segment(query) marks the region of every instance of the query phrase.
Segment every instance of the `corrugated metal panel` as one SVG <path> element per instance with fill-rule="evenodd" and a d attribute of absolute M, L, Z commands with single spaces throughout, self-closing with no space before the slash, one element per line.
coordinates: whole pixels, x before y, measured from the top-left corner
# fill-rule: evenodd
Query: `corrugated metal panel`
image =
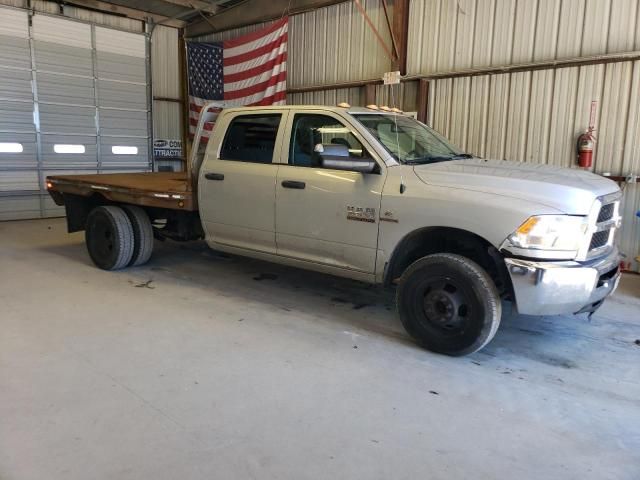
<path fill-rule="evenodd" d="M 623 193 L 623 200 L 621 206 L 621 214 L 623 218 L 622 227 L 618 238 L 620 249 L 626 256 L 625 261 L 630 263 L 630 269 L 636 271 L 640 271 L 640 263 L 636 259 L 640 254 L 640 219 L 636 216 L 636 212 L 640 211 L 640 184 L 631 184 L 626 186 Z"/>
<path fill-rule="evenodd" d="M 0 98 L 22 101 L 32 101 L 31 78 L 31 72 L 28 70 L 21 70 L 4 68 L 0 67 Z"/>
<path fill-rule="evenodd" d="M 376 85 L 376 90 L 375 103 L 378 105 L 385 105 L 391 107 L 396 107 L 405 111 L 414 111 L 417 100 L 418 82 L 404 82 L 398 85 Z M 355 105 L 365 106 L 362 103 L 354 104 Z"/>
<path fill-rule="evenodd" d="M 0 192 L 23 191 L 38 190 L 39 186 L 38 176 L 38 172 L 33 170 L 21 170 L 19 171 L 4 171 L 1 173 L 2 177 L 2 182 L 0 182 Z"/>
<path fill-rule="evenodd" d="M 29 102 L 19 102 L 0 100 L 0 132 L 34 132 L 35 128 L 33 122 L 33 104 Z"/>
<path fill-rule="evenodd" d="M 38 93 L 39 101 L 47 103 L 62 103 L 80 105 L 95 105 L 95 101 L 94 82 L 93 78 L 80 77 L 40 72 L 37 77 L 38 85 Z"/>
<path fill-rule="evenodd" d="M 364 19 L 353 2 L 346 2 L 293 16 L 290 20 L 290 33 L 287 82 L 289 87 L 296 87 L 381 77 L 384 72 L 390 70 L 391 63 L 372 31 L 366 24 Z M 372 21 L 383 37 L 387 45 L 392 45 L 380 0 L 368 0 L 361 2 Z"/>
<path fill-rule="evenodd" d="M 40 128 L 43 133 L 75 134 L 96 135 L 95 112 L 95 108 L 65 105 L 45 104 L 39 104 Z"/>
<path fill-rule="evenodd" d="M 154 28 L 151 40 L 151 59 L 153 86 L 153 96 L 176 99 L 181 98 L 181 90 L 179 44 L 178 30 L 173 28 L 158 26 Z M 162 101 L 153 101 L 153 139 L 181 139 L 182 131 L 181 103 Z"/>
<path fill-rule="evenodd" d="M 23 11 L 10 8 L 0 8 L 0 142 L 21 143 L 23 152 L 15 153 L 0 153 L 0 219 L 7 219 L 33 211 L 34 203 L 27 199 L 13 200 L 13 196 L 21 192 L 39 189 L 36 154 L 37 147 L 33 116 L 33 98 L 31 88 L 31 57 L 29 41 L 28 14 Z M 39 200 L 35 203 L 39 208 Z"/>
<path fill-rule="evenodd" d="M 154 139 L 181 139 L 181 104 L 173 102 L 161 102 L 155 101 L 153 111 L 154 116 L 153 129 L 154 129 L 153 136 Z"/>
<path fill-rule="evenodd" d="M 136 137 L 147 137 L 147 114 L 143 111 L 132 111 L 118 110 L 100 109 L 100 126 L 102 135 L 127 137 L 131 136 Z"/>
<path fill-rule="evenodd" d="M 101 137 L 101 170 L 123 168 L 141 170 L 148 169 L 149 165 L 149 156 L 147 139 L 143 138 L 128 138 L 104 137 Z M 112 151 L 112 146 L 120 146 L 137 147 L 138 151 L 137 154 L 131 155 L 114 154 Z"/>
<path fill-rule="evenodd" d="M 622 62 L 609 64 L 476 77 L 469 79 L 441 79 L 430 82 L 430 103 L 433 109 L 433 126 L 459 144 L 479 155 L 566 166 L 574 165 L 574 137 L 588 126 L 592 100 L 597 102 L 596 119 L 597 143 L 595 172 L 608 172 L 614 175 L 633 173 L 640 167 L 640 126 L 638 97 L 640 90 L 640 62 Z M 468 132 L 461 125 L 468 120 Z"/>
<path fill-rule="evenodd" d="M 34 15 L 33 20 L 33 37 L 35 41 L 42 42 L 53 43 L 70 47 L 91 49 L 91 26 L 80 22 L 75 22 L 64 19 L 46 15 Z"/>
<path fill-rule="evenodd" d="M 31 69 L 30 60 L 28 33 L 28 18 L 27 13 L 16 9 L 4 8 L 0 8 L 0 15 L 3 19 L 0 22 L 0 65 L 16 68 Z M 0 72 L 0 77 L 10 77 L 19 74 L 7 71 L 3 68 L 4 74 Z M 1 90 L 7 87 L 0 87 Z M 4 79 L 0 78 L 0 82 Z"/>
<path fill-rule="evenodd" d="M 144 22 L 120 16 L 105 14 L 68 5 L 63 5 L 63 11 L 65 16 L 97 24 L 144 34 Z"/>
<path fill-rule="evenodd" d="M 514 31 L 518 33 L 514 36 L 511 62 L 515 63 L 524 63 L 532 61 L 533 57 L 534 42 L 536 37 L 536 24 L 538 5 L 538 0 L 532 0 L 519 3 L 515 15 Z M 489 29 L 493 27 L 492 26 L 485 27 Z"/>
<path fill-rule="evenodd" d="M 139 34 L 114 30 L 109 28 L 95 27 L 96 45 L 97 52 L 106 52 L 118 55 L 145 58 L 146 54 L 145 45 L 145 37 Z"/>
<path fill-rule="evenodd" d="M 23 9 L 28 7 L 27 2 L 29 0 L 0 0 L 0 5 L 4 5 L 12 7 L 23 8 Z"/>
<path fill-rule="evenodd" d="M 126 83 L 100 79 L 98 82 L 98 105 L 101 107 L 120 108 L 131 109 L 146 110 L 147 106 L 146 85 L 142 84 Z"/>
<path fill-rule="evenodd" d="M 137 56 L 121 55 L 103 51 L 96 51 L 97 61 L 97 75 L 101 78 L 129 82 L 146 83 L 146 60 Z"/>
<path fill-rule="evenodd" d="M 180 88 L 180 74 L 178 34 L 178 29 L 160 26 L 154 28 L 151 40 L 151 52 L 154 96 L 173 98 L 179 98 L 181 93 Z"/>
<path fill-rule="evenodd" d="M 549 135 L 549 154 L 547 158 L 547 163 L 568 168 L 574 162 L 575 154 L 575 136 L 574 125 L 578 83 L 579 67 L 572 68 L 560 69 L 555 72 L 553 91 L 553 98 L 551 106 L 551 121 Z"/>
<path fill-rule="evenodd" d="M 451 0 L 411 0 L 410 5 L 408 55 L 408 74 L 422 74 L 527 62 L 533 60 L 537 61 L 631 51 L 639 48 L 640 42 L 638 35 L 638 12 L 640 8 L 638 0 Z"/>
<path fill-rule="evenodd" d="M 364 99 L 361 88 L 350 88 L 346 89 L 341 89 L 291 94 L 287 94 L 287 103 L 292 104 L 321 105 L 336 105 L 341 102 L 346 102 L 352 105 L 363 105 Z"/>
<path fill-rule="evenodd" d="M 48 135 L 44 134 L 41 139 L 42 147 L 42 160 L 43 168 L 50 168 L 65 169 L 64 174 L 70 174 L 66 169 L 89 168 L 96 168 L 98 162 L 97 155 L 96 136 L 62 135 Z M 54 147 L 57 144 L 61 144 L 66 145 L 70 144 L 75 145 L 83 145 L 85 149 L 85 153 L 78 153 L 68 154 L 55 152 Z"/>
<path fill-rule="evenodd" d="M 25 39 L 29 38 L 28 29 L 28 17 L 26 12 L 20 10 L 8 8 L 0 8 L 0 14 L 2 17 L 2 22 L 0 22 L 0 35 L 4 36 L 8 36 Z"/>
<path fill-rule="evenodd" d="M 492 65 L 509 63 L 511 59 L 511 52 L 514 41 L 514 33 L 513 29 L 515 18 L 516 0 L 496 0 L 493 29 L 493 36 L 491 61 Z M 462 65 L 456 67 L 462 69 Z M 483 5 L 481 1 L 479 5 Z"/>
<path fill-rule="evenodd" d="M 0 153 L 0 172 L 5 169 L 28 168 L 33 168 L 37 166 L 36 153 L 36 137 L 34 133 L 0 133 L 0 142 L 16 142 L 21 144 L 23 148 L 23 152 L 19 153 Z"/>
<path fill-rule="evenodd" d="M 578 57 L 581 53 L 581 44 L 582 40 L 586 1 L 584 0 L 563 0 L 561 7 L 558 35 L 557 58 L 565 58 Z"/>
<path fill-rule="evenodd" d="M 91 77 L 93 74 L 92 55 L 90 47 L 84 48 L 80 48 L 68 46 L 61 46 L 60 44 L 38 41 L 34 41 L 36 68 L 41 71 L 53 72 Z"/>
<path fill-rule="evenodd" d="M 486 126 L 487 131 L 486 138 L 485 154 L 487 157 L 498 158 L 504 157 L 508 114 L 507 116 L 509 88 L 510 84 L 510 76 L 506 75 L 497 75 L 490 78 L 488 110 Z M 457 91 L 454 96 L 458 95 Z"/>
<path fill-rule="evenodd" d="M 390 60 L 353 2 L 345 2 L 338 4 L 291 16 L 289 23 L 288 62 L 287 67 L 288 71 L 287 82 L 289 88 L 366 79 L 379 78 L 392 67 Z M 362 0 L 361 3 L 388 46 L 391 47 L 391 41 L 382 6 L 381 0 Z M 263 23 L 199 37 L 197 41 L 222 41 L 252 32 L 269 24 Z"/>
<path fill-rule="evenodd" d="M 14 195 L 10 196 L 0 196 L 0 221 L 10 220 L 35 218 L 40 217 L 41 213 L 40 202 L 40 197 L 33 195 L 27 195 L 17 196 Z"/>
<path fill-rule="evenodd" d="M 262 23 L 254 24 L 250 25 L 228 30 L 221 32 L 208 34 L 197 38 L 194 40 L 201 42 L 216 42 L 220 41 L 229 40 L 258 30 L 270 24 L 272 22 L 260 22 Z"/>
<path fill-rule="evenodd" d="M 531 76 L 531 72 L 522 72 L 511 75 L 510 83 L 509 102 L 507 117 L 507 125 L 505 151 L 505 157 L 513 160 L 524 161 L 526 152 L 527 142 L 528 116 L 521 113 L 528 112 L 530 99 Z"/>
<path fill-rule="evenodd" d="M 601 116 L 597 134 L 598 140 L 596 150 L 597 161 L 595 170 L 599 173 L 608 172 L 614 175 L 624 174 L 628 172 L 622 172 L 622 161 L 625 144 L 626 124 L 628 116 L 630 98 L 629 98 L 633 64 L 629 62 L 605 65 L 604 88 L 601 109 Z M 636 104 L 640 98 L 635 98 Z"/>
<path fill-rule="evenodd" d="M 31 0 L 30 6 L 35 12 L 39 12 L 51 14 L 60 14 L 60 4 L 44 0 Z"/>

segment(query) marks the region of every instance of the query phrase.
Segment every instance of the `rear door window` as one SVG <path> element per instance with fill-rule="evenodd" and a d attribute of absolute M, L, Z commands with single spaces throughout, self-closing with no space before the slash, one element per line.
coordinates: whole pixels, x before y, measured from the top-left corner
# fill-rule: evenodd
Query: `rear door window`
<path fill-rule="evenodd" d="M 220 155 L 220 160 L 227 160 L 267 164 L 272 163 L 277 134 L 282 115 L 278 114 L 239 115 L 231 121 L 224 138 Z"/>

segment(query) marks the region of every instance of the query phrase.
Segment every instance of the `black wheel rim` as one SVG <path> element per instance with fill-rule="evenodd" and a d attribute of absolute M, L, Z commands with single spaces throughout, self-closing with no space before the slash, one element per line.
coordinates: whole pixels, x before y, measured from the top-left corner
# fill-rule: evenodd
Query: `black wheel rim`
<path fill-rule="evenodd" d="M 103 259 L 112 257 L 115 246 L 115 241 L 114 232 L 108 222 L 99 221 L 94 225 L 94 229 L 92 237 L 93 248 L 98 257 Z"/>
<path fill-rule="evenodd" d="M 423 285 L 422 312 L 426 323 L 446 335 L 456 336 L 464 333 L 468 326 L 472 315 L 472 303 L 467 289 L 454 279 L 447 277 L 439 277 L 427 280 Z"/>

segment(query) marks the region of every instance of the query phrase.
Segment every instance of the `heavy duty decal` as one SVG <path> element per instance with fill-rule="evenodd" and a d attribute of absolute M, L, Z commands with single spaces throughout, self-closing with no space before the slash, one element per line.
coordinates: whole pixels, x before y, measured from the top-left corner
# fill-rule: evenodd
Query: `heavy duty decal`
<path fill-rule="evenodd" d="M 347 220 L 363 221 L 361 222 L 375 223 L 375 218 L 376 212 L 375 208 L 366 208 L 354 206 L 347 206 Z"/>
<path fill-rule="evenodd" d="M 395 218 L 393 212 L 389 210 L 385 211 L 383 216 L 380 217 L 380 221 L 384 221 L 394 223 L 398 223 L 398 219 Z"/>

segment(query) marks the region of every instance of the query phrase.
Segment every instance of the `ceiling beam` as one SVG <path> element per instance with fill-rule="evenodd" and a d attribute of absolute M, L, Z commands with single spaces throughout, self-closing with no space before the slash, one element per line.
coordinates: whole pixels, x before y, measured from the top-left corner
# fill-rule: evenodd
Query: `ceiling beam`
<path fill-rule="evenodd" d="M 182 28 L 187 24 L 184 21 L 140 10 L 113 4 L 99 0 L 65 0 L 65 4 L 81 7 L 109 14 L 113 14 L 130 18 L 136 20 L 144 21 L 151 20 L 156 23 L 161 23 L 166 26 L 177 28 Z"/>
<path fill-rule="evenodd" d="M 207 1 L 201 0 L 161 0 L 167 3 L 187 8 L 199 10 L 203 12 L 214 14 L 218 13 L 220 9 L 216 4 Z"/>
<path fill-rule="evenodd" d="M 338 3 L 342 3 L 346 0 L 271 0 L 267 3 L 263 0 L 246 0 L 234 6 L 223 8 L 220 12 L 206 21 L 202 19 L 191 22 L 187 27 L 187 37 L 193 37 L 253 24 L 277 19 L 288 13 L 292 15 Z"/>

